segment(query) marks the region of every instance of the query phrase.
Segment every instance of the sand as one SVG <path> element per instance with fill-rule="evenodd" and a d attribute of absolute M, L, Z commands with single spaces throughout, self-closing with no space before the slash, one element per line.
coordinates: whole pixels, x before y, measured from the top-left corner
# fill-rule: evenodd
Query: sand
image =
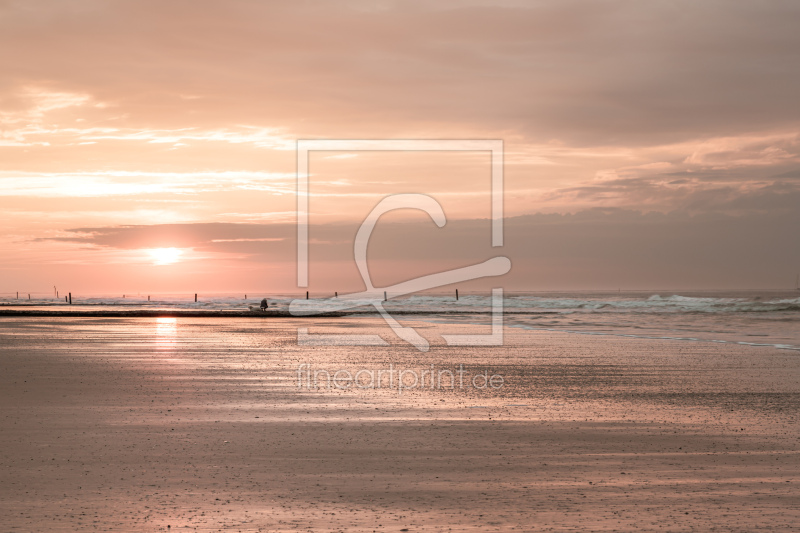
<path fill-rule="evenodd" d="M 113 530 L 140 531 L 455 531 L 614 530 L 719 531 L 788 530 L 800 524 L 800 354 L 773 348 L 526 331 L 507 328 L 505 346 L 490 348 L 446 347 L 435 334 L 472 332 L 473 327 L 413 322 L 434 342 L 430 353 L 421 353 L 392 337 L 380 320 L 366 317 L 259 321 L 231 318 L 77 318 L 7 317 L 0 320 L 0 522 L 3 531 Z M 303 363 L 313 370 L 414 370 L 463 368 L 466 376 L 501 374 L 505 382 L 499 389 L 433 387 L 410 389 L 308 389 L 296 369 Z M 297 346 L 297 325 L 319 332 L 383 333 L 391 347 Z"/>

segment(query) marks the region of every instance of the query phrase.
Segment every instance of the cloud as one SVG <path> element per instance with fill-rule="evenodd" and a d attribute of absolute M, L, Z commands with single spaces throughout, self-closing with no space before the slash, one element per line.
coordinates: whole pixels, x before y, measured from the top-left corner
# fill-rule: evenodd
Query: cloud
<path fill-rule="evenodd" d="M 291 226 L 283 224 L 193 223 L 186 224 L 132 225 L 115 227 L 93 228 L 76 228 L 65 231 L 66 236 L 46 239 L 55 241 L 74 242 L 104 247 L 123 249 L 156 248 L 189 248 L 206 246 L 215 243 L 278 241 L 286 239 L 291 233 Z"/>
<path fill-rule="evenodd" d="M 762 166 L 772 166 L 789 162 L 800 163 L 800 135 L 796 132 L 758 136 L 751 135 L 735 137 L 712 138 L 698 143 L 694 146 L 691 154 L 684 161 L 685 165 L 718 170 L 726 170 L 739 167 Z"/>
<path fill-rule="evenodd" d="M 797 204 L 792 204 L 791 199 L 796 198 L 800 185 L 796 179 L 800 162 L 800 136 L 796 133 L 772 133 L 706 139 L 648 148 L 637 159 L 651 162 L 599 169 L 592 180 L 585 180 L 570 186 L 555 188 L 542 192 L 537 199 L 537 208 L 545 210 L 567 212 L 574 212 L 591 207 L 618 207 L 642 210 L 708 212 L 740 213 L 743 209 L 797 209 Z"/>
<path fill-rule="evenodd" d="M 556 190 L 543 195 L 542 203 L 553 203 L 560 206 L 569 205 L 576 211 L 582 206 L 599 206 L 654 211 L 684 210 L 691 213 L 714 213 L 741 214 L 748 211 L 796 211 L 800 200 L 800 183 L 783 180 L 766 182 L 733 181 L 725 182 L 703 179 L 691 173 L 674 173 L 633 179 L 608 179 L 595 183 Z"/>
<path fill-rule="evenodd" d="M 588 203 L 554 205 L 558 201 L 596 196 L 598 206 L 634 207 L 659 174 L 692 172 L 698 195 L 712 189 L 699 181 L 753 182 L 790 170 L 798 161 L 800 62 L 799 6 L 792 2 L 619 2 L 615 1 L 461 2 L 297 2 L 287 3 L 183 1 L 176 2 L 75 0 L 56 4 L 36 1 L 0 5 L 0 51 L 5 77 L 0 83 L 0 137 L 6 170 L 25 170 L 50 164 L 48 171 L 161 170 L 167 166 L 220 171 L 232 168 L 293 170 L 291 157 L 277 158 L 271 152 L 289 152 L 294 138 L 506 138 L 509 187 L 531 202 L 527 210 L 576 210 L 592 207 Z M 682 208 L 670 192 L 660 210 Z M 615 184 L 612 191 L 591 181 L 597 177 Z M 351 154 L 331 154 L 344 162 Z M 366 177 L 352 176 L 356 185 Z"/>
<path fill-rule="evenodd" d="M 530 143 L 558 139 L 576 145 L 642 145 L 798 126 L 796 91 L 800 77 L 797 27 L 800 9 L 794 2 L 664 2 L 568 1 L 504 3 L 450 2 L 434 6 L 421 2 L 386 2 L 378 10 L 366 2 L 296 2 L 288 3 L 181 1 L 171 2 L 78 0 L 56 4 L 35 1 L 4 4 L 0 26 L 0 48 L 7 80 L 1 89 L 7 93 L 17 83 L 49 87 L 52 93 L 91 94 L 92 98 L 124 111 L 134 129 L 216 128 L 232 124 L 285 125 L 292 134 L 301 132 L 350 137 L 457 131 L 489 131 L 523 135 Z"/>
<path fill-rule="evenodd" d="M 40 198 L 63 197 L 96 197 L 141 195 L 148 196 L 169 194 L 180 195 L 219 191 L 258 190 L 282 194 L 294 192 L 296 175 L 288 173 L 245 171 L 150 172 L 116 171 L 111 170 L 102 172 L 58 173 L 8 172 L 0 171 L 0 197 L 35 197 Z"/>

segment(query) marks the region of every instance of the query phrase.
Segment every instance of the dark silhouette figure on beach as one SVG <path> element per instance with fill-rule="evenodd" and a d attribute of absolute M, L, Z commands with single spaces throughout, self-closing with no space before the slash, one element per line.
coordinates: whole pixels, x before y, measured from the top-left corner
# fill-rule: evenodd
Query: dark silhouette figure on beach
<path fill-rule="evenodd" d="M 261 300 L 260 306 L 261 310 L 264 310 L 268 308 L 268 302 L 266 298 L 265 298 Z"/>

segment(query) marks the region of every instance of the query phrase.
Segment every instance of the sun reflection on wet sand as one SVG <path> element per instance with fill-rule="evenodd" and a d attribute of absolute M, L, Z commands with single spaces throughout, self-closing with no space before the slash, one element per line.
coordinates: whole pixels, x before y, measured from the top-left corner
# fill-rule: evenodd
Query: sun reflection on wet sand
<path fill-rule="evenodd" d="M 156 320 L 156 336 L 155 341 L 156 349 L 161 350 L 174 350 L 177 344 L 177 319 L 174 317 L 158 317 Z"/>

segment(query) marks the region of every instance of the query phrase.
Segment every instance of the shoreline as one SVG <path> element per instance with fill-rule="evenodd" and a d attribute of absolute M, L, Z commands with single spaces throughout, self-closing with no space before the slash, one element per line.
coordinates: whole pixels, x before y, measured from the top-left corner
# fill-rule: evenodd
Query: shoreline
<path fill-rule="evenodd" d="M 82 310 L 56 309 L 52 310 L 40 309 L 4 309 L 0 306 L 0 317 L 17 317 L 21 316 L 46 317 L 225 317 L 274 318 L 278 317 L 303 319 L 308 318 L 331 317 L 342 317 L 354 315 L 380 317 L 379 313 L 373 309 L 322 312 L 314 314 L 305 315 L 301 314 L 294 315 L 285 309 L 270 308 L 266 311 L 242 310 L 194 309 L 143 309 L 121 310 Z M 432 311 L 400 310 L 392 309 L 390 314 L 408 316 L 421 317 L 446 315 L 451 316 L 492 316 L 492 311 L 471 310 L 467 311 L 458 311 L 438 310 Z M 503 311 L 504 316 L 524 316 L 559 315 L 557 311 Z"/>

